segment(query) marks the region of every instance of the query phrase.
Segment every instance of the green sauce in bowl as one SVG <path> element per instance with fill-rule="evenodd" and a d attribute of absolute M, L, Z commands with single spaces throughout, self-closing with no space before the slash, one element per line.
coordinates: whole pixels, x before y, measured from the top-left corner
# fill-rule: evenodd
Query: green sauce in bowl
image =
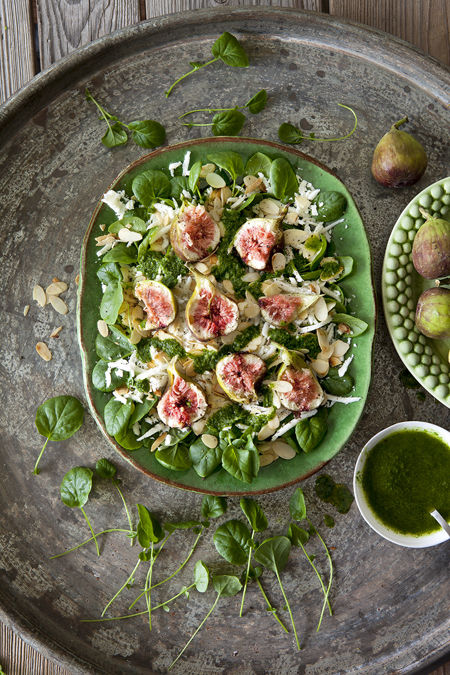
<path fill-rule="evenodd" d="M 439 530 L 439 525 L 428 512 L 436 508 L 446 520 L 450 520 L 450 446 L 435 433 L 415 428 L 396 431 L 383 438 L 370 449 L 359 477 L 360 484 L 368 505 L 379 520 L 387 527 L 397 533 L 418 536 Z"/>

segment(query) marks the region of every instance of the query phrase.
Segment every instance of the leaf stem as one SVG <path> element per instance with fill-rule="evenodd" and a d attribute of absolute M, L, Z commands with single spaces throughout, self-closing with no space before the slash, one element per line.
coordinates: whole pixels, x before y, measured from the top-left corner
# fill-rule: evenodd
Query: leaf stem
<path fill-rule="evenodd" d="M 205 112 L 209 113 L 223 111 L 227 111 L 236 109 L 240 110 L 246 108 L 246 106 L 232 106 L 234 107 L 218 108 L 207 108 L 193 109 L 184 113 L 177 118 L 181 119 L 191 114 L 193 114 L 199 112 Z"/>
<path fill-rule="evenodd" d="M 90 522 L 88 517 L 83 507 L 81 506 L 80 505 L 80 509 L 83 514 L 91 532 L 92 533 L 96 548 L 98 557 L 100 556 L 100 553 L 98 544 L 97 539 Z"/>
<path fill-rule="evenodd" d="M 200 630 L 211 614 L 215 608 L 218 602 L 221 595 L 219 592 L 211 608 L 198 627 L 192 635 L 181 651 L 176 658 L 171 664 L 167 670 L 171 670 L 172 668 L 182 655 L 197 634 Z"/>
<path fill-rule="evenodd" d="M 96 538 L 103 534 L 117 532 L 123 532 L 127 533 L 131 531 L 130 530 L 114 528 L 110 529 L 107 529 L 97 533 L 93 536 L 79 544 L 61 553 L 52 556 L 48 559 L 53 559 L 61 557 L 66 555 L 69 553 L 74 551 L 90 542 Z"/>
<path fill-rule="evenodd" d="M 182 122 L 183 127 L 184 126 L 191 127 L 208 127 L 213 125 L 213 123 L 200 123 L 186 122 Z"/>
<path fill-rule="evenodd" d="M 189 561 L 193 554 L 200 538 L 204 530 L 203 525 L 201 530 L 198 534 L 190 551 L 188 555 L 182 564 L 169 576 L 153 585 L 152 588 L 153 589 L 167 582 L 175 577 L 183 568 Z"/>
<path fill-rule="evenodd" d="M 211 60 L 203 64 L 194 66 L 191 71 L 187 72 L 175 81 L 165 93 L 167 99 L 176 85 L 184 79 L 195 72 L 204 67 L 213 63 L 219 59 L 219 57 L 216 57 Z"/>
<path fill-rule="evenodd" d="M 127 585 L 133 578 L 141 562 L 139 558 L 133 570 L 127 579 L 124 583 L 111 599 L 107 604 L 103 610 L 101 616 L 103 617 L 109 607 Z"/>
<path fill-rule="evenodd" d="M 330 593 L 333 577 L 333 564 L 332 559 L 327 546 L 326 545 L 320 534 L 316 528 L 314 528 L 318 537 L 322 544 L 325 550 L 328 559 L 329 565 L 330 574 L 329 581 L 325 595 L 321 613 L 317 629 L 315 630 L 319 631 L 325 608 L 327 602 L 329 607 L 330 615 L 332 615 L 331 609 L 328 601 L 329 591 Z"/>
<path fill-rule="evenodd" d="M 132 522 L 130 513 L 128 508 L 123 494 L 119 486 L 118 481 L 113 481 L 113 483 L 118 491 L 123 503 L 126 513 L 129 525 L 130 532 L 134 531 L 133 530 L 133 524 Z M 134 538 L 131 538 L 131 542 L 130 545 L 133 546 L 134 542 Z"/>
<path fill-rule="evenodd" d="M 100 105 L 92 95 L 86 87 L 85 93 L 86 99 L 89 101 L 93 102 L 101 114 L 104 119 L 107 123 L 110 127 L 108 119 L 113 119 L 113 115 L 112 115 L 104 108 Z"/>
<path fill-rule="evenodd" d="M 45 442 L 43 447 L 41 450 L 39 455 L 37 459 L 34 467 L 33 472 L 34 475 L 38 475 L 40 472 L 38 469 L 38 465 L 45 449 L 49 440 L 50 440 L 50 437 L 48 437 Z"/>
<path fill-rule="evenodd" d="M 291 623 L 294 633 L 298 650 L 301 649 L 296 629 L 295 623 L 293 618 L 291 609 L 282 584 L 281 579 L 279 575 L 278 568 L 279 567 L 275 566 L 275 571 L 280 587 L 281 591 L 287 607 L 290 617 Z"/>
<path fill-rule="evenodd" d="M 266 602 L 269 609 L 276 620 L 287 634 L 289 631 L 279 617 L 278 617 L 276 608 L 273 607 L 268 598 L 263 588 L 259 579 L 258 577 L 256 580 L 263 596 Z"/>
<path fill-rule="evenodd" d="M 139 594 L 131 604 L 128 609 L 132 609 L 133 607 L 138 601 L 142 596 L 146 594 L 148 590 L 152 590 L 155 586 L 151 586 L 150 588 L 146 588 L 146 586 L 144 586 L 144 590 Z M 157 551 L 154 557 L 154 562 L 160 553 L 164 545 L 165 544 L 172 533 L 169 533 L 165 539 L 163 541 L 161 545 Z M 158 585 L 160 584 L 155 584 Z"/>
<path fill-rule="evenodd" d="M 246 572 L 246 576 L 243 590 L 239 616 L 242 617 L 243 613 L 243 609 L 245 598 L 248 583 L 249 573 L 251 563 L 252 551 L 252 546 L 250 546 L 247 564 Z M 253 544 L 254 538 L 254 531 L 252 528 L 251 540 L 251 544 Z"/>
<path fill-rule="evenodd" d="M 300 541 L 299 544 L 302 550 L 317 576 L 321 585 L 325 600 L 325 604 L 327 604 L 329 609 L 330 617 L 332 615 L 332 611 L 331 606 L 328 599 L 328 594 L 320 574 L 313 562 L 310 558 L 303 545 Z M 317 632 L 319 630 L 322 617 L 322 615 L 318 625 Z"/>
<path fill-rule="evenodd" d="M 350 111 L 354 118 L 354 125 L 351 131 L 347 134 L 343 136 L 334 138 L 317 138 L 314 136 L 304 136 L 303 139 L 305 140 L 309 140 L 317 142 L 324 142 L 339 141 L 344 140 L 348 138 L 353 134 L 357 127 L 358 120 L 356 114 L 352 108 L 344 104 L 338 103 L 337 105 L 346 109 Z"/>
<path fill-rule="evenodd" d="M 155 560 L 154 551 L 154 545 L 151 541 L 151 556 L 149 569 L 147 573 L 145 587 L 145 596 L 148 614 L 148 618 L 149 628 L 150 632 L 152 630 L 151 615 L 151 582 L 153 569 L 153 565 Z"/>
<path fill-rule="evenodd" d="M 398 129 L 399 127 L 408 122 L 409 122 L 409 120 L 407 116 L 404 116 L 404 117 L 392 125 L 394 129 L 395 128 Z"/>

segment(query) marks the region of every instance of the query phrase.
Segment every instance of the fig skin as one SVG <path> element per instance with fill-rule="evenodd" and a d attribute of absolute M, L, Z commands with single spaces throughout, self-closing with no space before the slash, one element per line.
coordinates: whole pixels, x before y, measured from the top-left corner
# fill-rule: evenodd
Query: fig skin
<path fill-rule="evenodd" d="M 381 138 L 374 151 L 371 168 L 372 174 L 376 181 L 386 187 L 399 188 L 415 184 L 422 176 L 427 166 L 427 157 L 424 147 L 412 135 L 398 128 L 408 120 L 407 115 L 393 125 L 390 130 Z"/>
<path fill-rule="evenodd" d="M 196 385 L 186 380 L 180 376 L 175 366 L 176 358 L 168 365 L 167 371 L 169 378 L 169 384 L 166 391 L 158 403 L 157 407 L 157 411 L 160 418 L 165 424 L 172 428 L 184 428 L 190 426 L 196 421 L 205 415 L 207 408 L 207 401 L 201 389 Z"/>
<path fill-rule="evenodd" d="M 274 248 L 280 240 L 282 235 L 280 228 L 280 218 L 273 220 L 266 218 L 252 218 L 244 223 L 237 232 L 234 238 L 233 244 L 243 262 L 250 267 L 256 270 L 262 270 L 266 268 L 272 252 Z M 281 219 L 284 218 L 285 211 Z"/>
<path fill-rule="evenodd" d="M 312 370 L 308 368 L 303 358 L 297 353 L 287 350 L 283 350 L 282 354 L 283 364 L 279 370 L 277 380 L 289 382 L 293 387 L 292 391 L 287 393 L 277 393 L 284 407 L 297 413 L 308 411 L 319 407 L 323 400 L 324 396 L 323 391 Z"/>
<path fill-rule="evenodd" d="M 239 319 L 239 309 L 236 303 L 218 290 L 208 278 L 194 270 L 191 270 L 196 280 L 196 286 L 187 304 L 185 312 L 187 325 L 196 339 L 203 342 L 231 333 L 238 327 Z M 229 310 L 227 318 L 225 309 Z"/>
<path fill-rule="evenodd" d="M 203 206 L 199 205 L 189 205 L 184 210 L 180 217 L 175 219 L 171 226 L 170 235 L 170 241 L 173 249 L 178 257 L 187 262 L 197 262 L 208 258 L 218 246 L 220 239 L 220 230 L 218 226 L 209 215 Z M 207 246 L 203 241 L 201 247 L 199 244 L 200 239 L 204 238 L 206 229 L 210 229 L 210 241 Z"/>
<path fill-rule="evenodd" d="M 218 383 L 230 399 L 240 403 L 249 403 L 257 399 L 257 395 L 255 390 L 255 386 L 262 378 L 266 372 L 267 368 L 263 360 L 259 357 L 253 354 L 237 352 L 226 356 L 219 361 L 216 367 L 216 375 Z M 230 382 L 225 381 L 230 377 L 237 380 L 237 387 Z"/>
<path fill-rule="evenodd" d="M 421 333 L 427 337 L 434 339 L 443 339 L 450 338 L 450 289 L 435 287 L 424 291 L 419 297 L 416 310 L 415 320 L 416 326 Z"/>
<path fill-rule="evenodd" d="M 144 310 L 147 318 L 145 328 L 147 330 L 156 330 L 164 328 L 171 324 L 175 319 L 177 311 L 177 307 L 175 298 L 171 290 L 161 283 L 153 280 L 145 280 L 136 284 L 135 291 L 135 295 L 144 305 Z M 153 291 L 154 297 L 150 297 Z"/>
<path fill-rule="evenodd" d="M 439 218 L 434 218 L 422 210 L 422 215 L 426 216 L 426 221 L 419 229 L 414 239 L 412 251 L 412 261 L 417 272 L 423 277 L 429 279 L 434 279 L 450 275 L 450 222 L 444 220 Z"/>

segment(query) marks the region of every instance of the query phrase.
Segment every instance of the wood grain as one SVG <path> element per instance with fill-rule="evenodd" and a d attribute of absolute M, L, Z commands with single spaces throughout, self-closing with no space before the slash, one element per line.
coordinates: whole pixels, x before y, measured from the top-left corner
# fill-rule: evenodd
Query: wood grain
<path fill-rule="evenodd" d="M 284 7 L 319 11 L 323 11 L 323 0 L 146 0 L 146 18 L 148 19 L 165 14 L 202 8 L 225 6 L 263 6 Z"/>
<path fill-rule="evenodd" d="M 34 48 L 33 42 L 31 13 L 29 0 L 0 0 L 0 103 L 10 96 L 32 78 L 35 73 Z"/>
<path fill-rule="evenodd" d="M 7 675 L 68 675 L 67 671 L 52 663 L 42 656 L 34 649 L 25 643 L 6 626 L 0 625 L 0 664 Z"/>
<path fill-rule="evenodd" d="M 136 23 L 140 20 L 139 7 L 139 0 L 37 0 L 37 11 L 41 67 L 43 69 L 72 51 L 98 38 L 122 27 Z M 1 0 L 7 2 L 11 0 Z"/>
<path fill-rule="evenodd" d="M 450 4 L 447 0 L 329 0 L 329 7 L 330 14 L 362 23 L 395 35 L 415 45 L 434 57 L 445 63 L 450 64 Z"/>

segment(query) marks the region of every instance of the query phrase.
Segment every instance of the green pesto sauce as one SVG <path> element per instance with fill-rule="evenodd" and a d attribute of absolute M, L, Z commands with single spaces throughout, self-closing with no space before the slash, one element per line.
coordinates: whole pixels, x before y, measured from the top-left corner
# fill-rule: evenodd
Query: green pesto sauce
<path fill-rule="evenodd" d="M 333 505 L 339 513 L 345 514 L 349 511 L 354 499 L 352 494 L 345 484 L 336 483 L 332 477 L 327 474 L 323 474 L 315 480 L 315 492 L 320 499 L 326 503 L 329 503 Z"/>
<path fill-rule="evenodd" d="M 436 508 L 446 520 L 450 520 L 450 447 L 435 434 L 424 431 L 412 429 L 395 432 L 385 438 L 369 451 L 360 479 L 362 488 L 368 503 L 381 522 L 396 532 L 403 534 L 421 535 L 435 531 L 440 527 L 429 512 Z"/>

